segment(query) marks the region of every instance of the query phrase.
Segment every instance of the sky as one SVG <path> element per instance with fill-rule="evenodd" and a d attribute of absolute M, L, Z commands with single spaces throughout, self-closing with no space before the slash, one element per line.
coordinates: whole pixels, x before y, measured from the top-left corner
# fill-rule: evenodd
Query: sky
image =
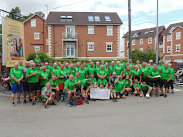
<path fill-rule="evenodd" d="M 67 0 L 69 1 L 61 0 L 0 0 L 0 9 L 3 9 L 9 11 L 13 8 L 17 6 L 21 8 L 21 13 L 24 15 L 28 15 L 29 13 L 33 13 L 39 11 L 40 11 L 44 12 L 47 17 L 47 9 L 46 4 L 48 7 L 49 11 L 68 11 L 99 12 L 117 12 L 121 19 L 123 23 L 121 27 L 121 38 L 128 30 L 128 0 Z M 131 10 L 132 22 L 132 31 L 146 28 L 155 27 L 156 25 L 156 18 L 157 0 L 131 0 L 131 6 L 132 12 Z M 159 26 L 163 25 L 167 28 L 169 24 L 177 22 L 183 22 L 183 17 L 181 13 L 183 13 L 183 1 L 181 0 L 159 0 Z M 121 50 L 123 50 L 123 40 L 121 40 Z M 65 6 L 68 5 L 70 6 Z"/>

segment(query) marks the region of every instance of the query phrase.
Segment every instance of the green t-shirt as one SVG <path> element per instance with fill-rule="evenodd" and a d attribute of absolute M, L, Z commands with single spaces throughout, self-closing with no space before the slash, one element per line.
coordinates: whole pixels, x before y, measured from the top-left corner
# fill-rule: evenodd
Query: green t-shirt
<path fill-rule="evenodd" d="M 90 82 L 89 87 L 92 83 L 93 84 L 97 82 L 96 78 L 92 78 L 94 79 L 91 79 L 91 84 Z"/>
<path fill-rule="evenodd" d="M 105 69 L 105 74 L 107 74 L 106 79 L 109 79 L 109 67 L 108 67 L 106 68 Z"/>
<path fill-rule="evenodd" d="M 148 75 L 152 77 L 158 76 L 160 73 L 159 69 L 155 70 L 151 69 L 151 71 L 150 69 Z M 151 79 L 150 77 L 150 80 L 154 81 L 159 79 L 160 78 Z"/>
<path fill-rule="evenodd" d="M 171 72 L 171 69 L 169 68 L 165 69 L 167 68 L 162 68 L 161 71 L 161 79 L 164 80 L 168 80 L 170 76 Z"/>
<path fill-rule="evenodd" d="M 74 70 L 75 68 L 75 72 L 79 72 L 80 68 L 81 67 L 75 67 Z"/>
<path fill-rule="evenodd" d="M 64 72 L 65 71 L 67 75 L 70 75 L 70 70 L 71 72 L 70 68 L 64 68 Z"/>
<path fill-rule="evenodd" d="M 139 77 L 140 77 L 140 71 L 134 70 L 133 72 L 134 76 Z"/>
<path fill-rule="evenodd" d="M 125 76 L 126 78 L 127 75 L 131 76 L 131 72 L 129 71 L 124 70 L 123 73 Z"/>
<path fill-rule="evenodd" d="M 126 64 L 127 63 L 123 62 L 121 63 L 120 61 L 120 65 L 124 70 L 124 68 Z"/>
<path fill-rule="evenodd" d="M 48 77 L 50 80 L 51 76 L 50 69 L 47 68 L 46 71 L 48 73 Z"/>
<path fill-rule="evenodd" d="M 63 76 L 61 77 L 67 76 L 67 75 L 66 71 L 61 69 L 61 70 L 58 71 L 57 76 Z M 59 83 L 63 83 L 68 79 L 65 78 L 59 78 Z"/>
<path fill-rule="evenodd" d="M 26 66 L 24 65 L 19 65 L 18 68 L 21 69 Z"/>
<path fill-rule="evenodd" d="M 39 59 L 35 58 L 34 61 L 37 66 L 38 61 L 39 62 L 41 62 L 41 60 L 42 59 L 38 58 Z"/>
<path fill-rule="evenodd" d="M 23 74 L 22 70 L 18 68 L 19 69 L 11 68 L 10 73 L 10 75 L 13 75 L 16 79 L 20 79 L 21 78 Z M 16 83 L 18 82 L 14 81 L 11 77 L 11 83 Z"/>
<path fill-rule="evenodd" d="M 51 72 L 52 72 L 52 68 L 53 70 L 54 66 L 48 66 L 48 68 L 50 71 Z"/>
<path fill-rule="evenodd" d="M 124 81 L 125 80 L 118 80 L 117 84 L 115 84 L 115 91 L 118 92 L 122 92 L 123 89 L 125 84 Z"/>
<path fill-rule="evenodd" d="M 43 87 L 41 91 L 42 92 L 44 92 L 45 87 Z M 51 91 L 52 93 L 52 88 Z M 44 96 L 43 97 L 44 99 Z"/>
<path fill-rule="evenodd" d="M 115 69 L 115 65 L 114 68 L 111 64 L 109 67 L 109 71 L 111 74 L 111 76 L 114 71 Z"/>
<path fill-rule="evenodd" d="M 124 84 L 126 88 L 130 88 L 131 86 L 130 87 L 131 81 L 125 80 L 124 79 Z"/>
<path fill-rule="evenodd" d="M 174 76 L 175 72 L 173 68 L 170 68 L 171 70 L 172 75 L 171 80 L 174 80 Z"/>
<path fill-rule="evenodd" d="M 147 84 L 144 88 L 142 84 L 140 87 L 140 90 L 145 91 L 146 91 L 151 87 L 148 85 Z"/>
<path fill-rule="evenodd" d="M 42 78 L 47 78 L 44 80 L 40 80 L 40 85 L 46 85 L 47 81 L 48 83 L 49 77 L 48 79 L 49 74 L 46 72 L 41 71 L 39 74 L 39 77 Z"/>
<path fill-rule="evenodd" d="M 130 71 L 132 76 L 135 76 L 135 74 L 134 74 L 136 70 L 136 69 L 131 68 Z"/>
<path fill-rule="evenodd" d="M 73 90 L 74 88 L 74 82 L 69 80 L 68 78 L 65 82 L 64 89 L 65 90 L 66 90 L 65 88 L 66 86 L 69 90 Z"/>
<path fill-rule="evenodd" d="M 87 85 L 87 81 L 88 80 L 85 79 L 81 80 L 80 85 L 82 86 L 86 86 Z"/>
<path fill-rule="evenodd" d="M 79 76 L 81 80 L 84 79 L 85 79 L 85 77 L 86 71 L 83 69 L 79 69 L 78 73 L 79 71 Z"/>
<path fill-rule="evenodd" d="M 146 68 L 142 67 L 140 69 L 142 75 L 142 72 L 145 72 L 143 74 L 143 78 L 147 78 L 148 76 L 149 67 L 148 66 L 144 67 Z"/>
<path fill-rule="evenodd" d="M 108 84 L 107 80 L 105 79 L 103 79 L 103 82 L 100 78 L 97 83 L 98 86 L 100 86 L 100 84 L 104 84 L 104 88 L 106 85 L 107 84 Z"/>
<path fill-rule="evenodd" d="M 34 83 L 38 82 L 38 76 L 39 74 L 37 68 L 31 69 L 33 68 L 29 68 L 26 73 L 26 75 L 30 75 L 36 72 L 37 72 L 37 74 L 28 78 L 28 83 Z"/>
<path fill-rule="evenodd" d="M 59 69 L 57 68 L 53 68 L 51 72 L 53 73 L 53 75 L 57 76 L 58 74 Z"/>
<path fill-rule="evenodd" d="M 99 66 L 95 68 L 96 74 L 100 71 L 101 67 L 100 69 L 100 66 Z"/>
<path fill-rule="evenodd" d="M 76 83 L 80 81 L 80 80 L 79 76 L 78 79 L 76 76 L 74 79 L 73 77 L 73 82 Z M 75 85 L 75 88 L 78 88 L 78 85 L 81 83 L 79 83 Z"/>
<path fill-rule="evenodd" d="M 55 87 L 54 88 L 59 84 L 58 79 L 57 80 L 56 78 L 54 82 L 51 78 L 49 81 L 51 85 L 51 87 Z"/>
<path fill-rule="evenodd" d="M 70 75 L 71 73 L 74 77 L 75 75 L 75 69 L 74 68 L 70 68 Z"/>
<path fill-rule="evenodd" d="M 92 74 L 94 74 L 95 70 L 95 67 L 88 67 L 89 75 Z"/>
<path fill-rule="evenodd" d="M 133 87 L 134 88 L 140 88 L 140 84 L 135 84 L 134 82 Z"/>
<path fill-rule="evenodd" d="M 158 69 L 161 71 L 162 68 L 164 68 L 164 65 L 158 65 Z"/>
<path fill-rule="evenodd" d="M 129 67 L 131 68 L 133 64 L 134 63 L 129 63 Z"/>
<path fill-rule="evenodd" d="M 116 66 L 115 69 L 116 75 L 119 76 L 121 74 L 122 70 L 123 69 L 119 66 Z"/>
<path fill-rule="evenodd" d="M 103 76 L 102 75 L 104 76 L 105 74 L 105 70 L 103 69 L 102 71 L 101 68 L 98 72 L 99 76 Z M 105 78 L 106 80 L 106 77 Z"/>

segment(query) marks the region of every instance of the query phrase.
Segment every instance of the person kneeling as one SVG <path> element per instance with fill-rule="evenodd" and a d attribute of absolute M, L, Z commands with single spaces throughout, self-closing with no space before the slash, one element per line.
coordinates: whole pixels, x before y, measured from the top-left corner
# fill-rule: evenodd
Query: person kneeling
<path fill-rule="evenodd" d="M 54 93 L 52 93 L 51 85 L 50 82 L 47 82 L 45 87 L 42 88 L 42 94 L 44 97 L 45 102 L 45 106 L 46 110 L 48 107 L 47 106 L 48 102 L 52 101 L 52 105 L 56 105 L 54 101 Z"/>
<path fill-rule="evenodd" d="M 146 96 L 146 98 L 150 99 L 150 94 L 152 91 L 152 87 L 150 87 L 150 86 L 145 83 L 147 82 L 143 82 L 140 88 L 140 89 L 141 92 L 140 97 L 144 98 L 142 97 Z"/>

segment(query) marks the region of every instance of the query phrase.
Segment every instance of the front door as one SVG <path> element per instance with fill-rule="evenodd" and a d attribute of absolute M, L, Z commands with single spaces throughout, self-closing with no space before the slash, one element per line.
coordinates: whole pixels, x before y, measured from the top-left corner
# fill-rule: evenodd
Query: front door
<path fill-rule="evenodd" d="M 69 57 L 67 58 L 71 57 L 75 57 L 75 45 L 73 44 L 67 44 L 66 47 L 66 57 Z"/>

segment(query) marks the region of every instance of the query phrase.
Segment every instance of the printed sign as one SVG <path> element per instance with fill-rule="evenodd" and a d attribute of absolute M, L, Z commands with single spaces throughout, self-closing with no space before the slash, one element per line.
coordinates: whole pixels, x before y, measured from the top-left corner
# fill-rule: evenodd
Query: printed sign
<path fill-rule="evenodd" d="M 95 88 L 91 88 L 90 93 L 90 97 L 93 99 L 110 99 L 110 90 L 108 89 L 103 89 Z"/>

